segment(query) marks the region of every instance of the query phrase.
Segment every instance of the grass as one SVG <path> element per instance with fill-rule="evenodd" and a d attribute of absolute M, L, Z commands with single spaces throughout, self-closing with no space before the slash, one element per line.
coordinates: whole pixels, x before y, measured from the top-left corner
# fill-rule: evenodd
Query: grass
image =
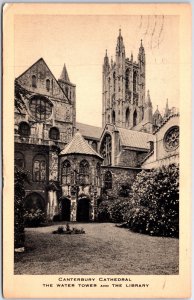
<path fill-rule="evenodd" d="M 96 275 L 100 274 L 105 275 L 147 275 L 178 274 L 179 252 L 179 240 L 171 238 L 153 237 L 132 232 L 126 229 L 114 227 L 116 225 L 109 223 L 74 223 L 72 227 L 83 228 L 87 234 L 81 235 L 60 235 L 52 234 L 52 231 L 57 229 L 58 225 L 54 225 L 49 227 L 31 228 L 26 229 L 26 253 L 15 253 L 15 274 L 43 275 L 44 274 L 50 275 L 63 274 L 74 275 L 78 274 L 85 275 Z"/>

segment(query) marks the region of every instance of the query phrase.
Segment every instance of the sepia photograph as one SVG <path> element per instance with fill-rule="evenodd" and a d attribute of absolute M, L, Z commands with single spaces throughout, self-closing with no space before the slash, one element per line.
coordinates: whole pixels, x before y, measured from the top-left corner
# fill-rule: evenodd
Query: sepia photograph
<path fill-rule="evenodd" d="M 165 13 L 164 9 L 140 13 L 120 14 L 106 13 L 66 13 L 66 4 L 61 5 L 65 13 L 40 13 L 35 3 L 31 14 L 27 8 L 27 14 L 15 13 L 13 20 L 13 58 L 11 68 L 14 99 L 13 104 L 13 149 L 13 201 L 12 205 L 13 227 L 13 276 L 23 278 L 27 275 L 56 275 L 58 287 L 82 288 L 83 287 L 98 288 L 104 285 L 105 288 L 150 288 L 145 278 L 140 283 L 132 279 L 134 275 L 161 275 L 167 277 L 181 275 L 180 262 L 180 246 L 182 226 L 180 210 L 180 176 L 179 171 L 182 124 L 180 121 L 182 112 L 181 107 L 183 89 L 181 81 L 181 20 L 180 13 Z M 9 122 L 8 118 L 6 131 L 8 132 Z M 95 275 L 100 276 L 96 283 Z"/>

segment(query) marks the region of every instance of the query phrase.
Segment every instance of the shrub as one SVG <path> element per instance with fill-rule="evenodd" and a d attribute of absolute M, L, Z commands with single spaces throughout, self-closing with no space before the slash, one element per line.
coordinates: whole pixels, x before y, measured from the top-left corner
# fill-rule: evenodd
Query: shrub
<path fill-rule="evenodd" d="M 40 226 L 40 224 L 45 222 L 46 221 L 45 217 L 45 213 L 42 210 L 38 209 L 37 210 L 25 211 L 24 216 L 24 218 L 25 226 L 30 227 L 36 227 Z"/>
<path fill-rule="evenodd" d="M 128 217 L 128 213 L 131 207 L 131 205 L 130 198 L 125 198 L 119 197 L 121 198 L 114 198 L 107 200 L 103 200 L 100 204 L 98 210 L 98 220 L 101 221 L 109 221 L 117 223 L 125 222 L 126 219 L 129 219 L 125 216 L 127 215 Z"/>
<path fill-rule="evenodd" d="M 138 174 L 132 188 L 132 202 L 133 208 L 129 211 L 128 222 L 130 228 L 134 231 L 156 235 L 178 237 L 179 233 L 179 168 L 175 165 L 171 165 L 166 167 L 164 166 L 161 168 L 148 171 L 143 171 Z"/>
<path fill-rule="evenodd" d="M 67 222 L 66 227 L 65 229 L 64 226 L 60 226 L 57 228 L 58 229 L 52 232 L 54 234 L 85 234 L 85 232 L 83 228 L 79 229 L 78 228 L 74 228 L 73 226 L 72 230 Z"/>
<path fill-rule="evenodd" d="M 25 182 L 29 182 L 29 173 L 26 171 L 22 169 L 15 166 L 14 173 L 14 248 L 20 248 L 24 247 L 25 236 L 24 231 L 24 208 L 23 206 L 25 194 L 24 186 Z"/>

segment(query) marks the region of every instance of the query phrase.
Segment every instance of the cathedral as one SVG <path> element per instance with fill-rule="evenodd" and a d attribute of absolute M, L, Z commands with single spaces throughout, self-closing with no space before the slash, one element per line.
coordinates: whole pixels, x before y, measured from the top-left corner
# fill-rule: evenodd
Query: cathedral
<path fill-rule="evenodd" d="M 15 166 L 28 170 L 31 175 L 30 182 L 25 185 L 26 196 L 24 205 L 26 210 L 33 211 L 37 209 L 44 211 L 48 219 L 55 220 L 84 222 L 89 221 L 97 221 L 98 215 L 98 206 L 102 198 L 102 194 L 106 195 L 107 200 L 118 195 L 122 189 L 130 189 L 138 173 L 143 169 L 148 169 L 179 162 L 179 114 L 176 108 L 169 108 L 167 99 L 164 115 L 158 109 L 153 113 L 150 91 L 146 91 L 146 55 L 142 40 L 141 40 L 136 61 L 132 54 L 130 60 L 126 55 L 123 37 L 120 29 L 116 45 L 115 61 L 109 58 L 106 50 L 102 70 L 102 127 L 98 127 L 76 122 L 76 85 L 71 81 L 65 64 L 59 79 L 57 80 L 42 57 L 15 80 L 15 99 L 21 101 L 20 109 L 15 108 Z"/>

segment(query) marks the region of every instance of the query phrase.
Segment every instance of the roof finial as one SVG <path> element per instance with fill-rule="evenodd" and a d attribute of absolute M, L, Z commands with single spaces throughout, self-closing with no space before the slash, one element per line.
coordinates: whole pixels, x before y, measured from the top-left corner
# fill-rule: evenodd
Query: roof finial
<path fill-rule="evenodd" d="M 119 36 L 121 36 L 121 26 L 119 29 Z"/>
<path fill-rule="evenodd" d="M 142 40 L 141 38 L 141 47 L 143 47 Z"/>
<path fill-rule="evenodd" d="M 106 51 L 105 56 L 107 56 L 107 48 Z"/>

